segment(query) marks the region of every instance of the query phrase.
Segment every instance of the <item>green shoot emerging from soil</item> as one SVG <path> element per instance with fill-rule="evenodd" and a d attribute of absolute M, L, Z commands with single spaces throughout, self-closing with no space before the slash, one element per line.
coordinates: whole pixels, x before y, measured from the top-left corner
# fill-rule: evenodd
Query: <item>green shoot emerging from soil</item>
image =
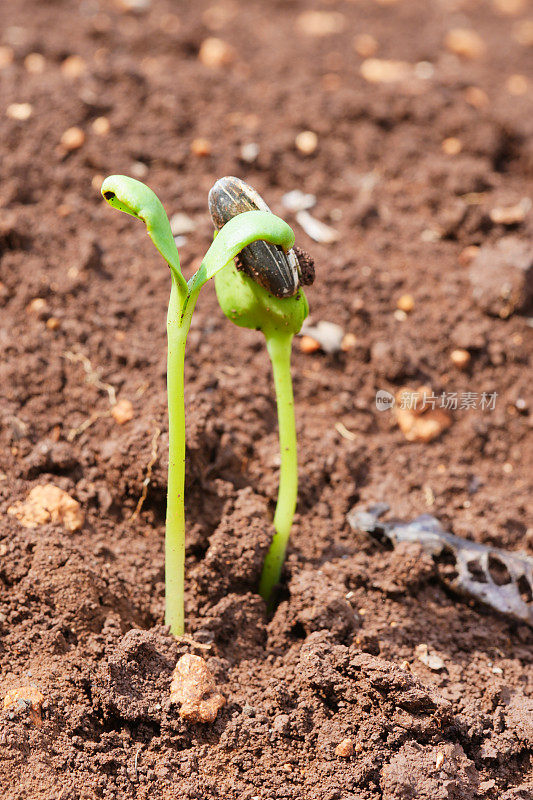
<path fill-rule="evenodd" d="M 301 288 L 294 297 L 277 298 L 236 268 L 233 261 L 215 276 L 215 288 L 220 305 L 225 315 L 238 326 L 262 331 L 266 339 L 267 348 L 272 364 L 277 402 L 280 449 L 280 472 L 278 497 L 274 520 L 275 533 L 264 563 L 259 588 L 261 596 L 269 603 L 275 585 L 279 582 L 297 502 L 298 480 L 297 449 L 291 369 L 290 362 L 293 336 L 299 332 L 308 312 L 307 300 Z"/>
<path fill-rule="evenodd" d="M 215 276 L 215 287 L 220 306 L 227 317 L 238 326 L 263 331 L 272 366 L 277 402 L 280 449 L 280 472 L 278 497 L 274 520 L 274 536 L 263 566 L 259 589 L 261 595 L 270 605 L 274 587 L 279 581 L 296 507 L 298 486 L 297 445 L 290 360 L 293 336 L 299 332 L 308 313 L 308 304 L 302 289 L 298 287 L 298 272 L 292 270 L 290 261 L 277 249 L 253 246 L 240 254 L 238 270 L 234 260 Z M 238 212 L 226 224 L 239 219 L 247 213 L 253 213 L 244 209 L 265 203 L 254 190 L 238 179 L 229 177 L 217 181 L 210 194 L 210 207 L 213 220 L 220 226 L 232 213 Z M 291 289 L 291 282 L 295 273 L 296 281 Z M 276 297 L 274 291 L 285 294 Z M 245 274 L 248 268 L 253 275 Z M 287 255 L 295 257 L 293 251 Z"/>
<path fill-rule="evenodd" d="M 294 235 L 290 227 L 279 218 L 266 211 L 250 211 L 229 221 L 222 229 L 211 245 L 196 273 L 187 282 L 182 274 L 178 254 L 167 216 L 160 201 L 151 189 L 140 182 L 125 176 L 115 175 L 107 178 L 102 185 L 102 194 L 110 205 L 144 222 L 150 238 L 169 266 L 171 274 L 171 288 L 167 319 L 168 352 L 167 379 L 169 421 L 169 460 L 165 550 L 166 623 L 176 636 L 184 633 L 184 584 L 185 528 L 184 497 L 185 463 L 184 359 L 186 341 L 199 292 L 205 283 L 235 258 L 242 249 L 251 243 L 262 240 L 289 250 L 294 242 Z"/>

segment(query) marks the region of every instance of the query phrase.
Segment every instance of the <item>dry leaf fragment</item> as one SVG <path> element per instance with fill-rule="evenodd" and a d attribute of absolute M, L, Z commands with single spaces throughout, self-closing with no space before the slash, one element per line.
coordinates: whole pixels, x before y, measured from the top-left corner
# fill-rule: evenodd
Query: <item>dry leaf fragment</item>
<path fill-rule="evenodd" d="M 60 488 L 51 484 L 35 486 L 30 492 L 26 501 L 16 503 L 8 509 L 8 514 L 16 517 L 24 527 L 33 528 L 48 523 L 61 524 L 67 531 L 76 531 L 82 527 L 84 520 L 84 514 L 79 503 Z"/>
<path fill-rule="evenodd" d="M 30 720 L 38 727 L 42 726 L 41 710 L 42 704 L 45 699 L 44 695 L 34 686 L 30 685 L 26 685 L 9 690 L 4 698 L 3 705 L 5 711 L 20 705 L 24 706 L 29 709 Z"/>
<path fill-rule="evenodd" d="M 202 657 L 185 653 L 178 661 L 173 674 L 170 690 L 170 702 L 181 704 L 180 715 L 184 720 L 191 722 L 212 723 L 216 719 L 218 712 L 224 705 L 226 701 L 223 695 L 217 692 L 214 678 L 205 661 Z"/>

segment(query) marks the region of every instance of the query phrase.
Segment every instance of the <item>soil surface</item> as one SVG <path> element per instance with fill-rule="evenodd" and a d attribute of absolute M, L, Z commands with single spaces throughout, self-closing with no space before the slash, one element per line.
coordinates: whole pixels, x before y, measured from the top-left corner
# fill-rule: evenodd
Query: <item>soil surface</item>
<path fill-rule="evenodd" d="M 413 549 L 393 551 L 350 531 L 346 512 L 385 500 L 397 518 L 432 513 L 451 531 L 481 543 L 533 553 L 529 500 L 531 471 L 531 289 L 527 269 L 533 238 L 533 8 L 527 0 L 421 0 L 144 2 L 3 0 L 0 4 L 0 337 L 0 696 L 31 685 L 35 701 L 4 703 L 0 712 L 0 787 L 6 800 L 148 799 L 471 800 L 523 800 L 533 797 L 530 755 L 533 738 L 533 630 L 448 591 L 440 585 L 432 560 Z M 260 335 L 233 327 L 219 311 L 212 285 L 201 296 L 187 345 L 187 639 L 175 641 L 163 626 L 163 546 L 168 432 L 165 390 L 165 317 L 169 275 L 139 223 L 108 208 L 98 193 L 103 176 L 119 172 L 143 179 L 157 191 L 170 214 L 187 214 L 194 227 L 179 248 L 185 273 L 191 274 L 212 238 L 206 195 L 217 176 L 238 174 L 295 227 L 297 242 L 316 257 L 318 281 L 307 290 L 313 321 L 336 321 L 350 336 L 346 351 L 303 353 L 295 341 L 294 376 L 300 447 L 301 492 L 279 603 L 270 618 L 256 589 L 277 490 L 277 428 L 269 365 Z M 376 390 L 396 392 L 404 385 L 448 393 L 476 393 L 476 408 L 457 408 L 451 426 L 431 443 L 406 441 L 391 411 L 376 410 Z M 185 723 L 169 697 L 172 671 L 184 652 L 205 657 L 226 703 L 212 724 Z M 80 502 L 86 519 L 79 531 L 51 523 L 27 529 L 8 510 L 35 486 L 52 483 Z M 333 244 L 312 243 L 280 200 L 294 188 L 317 195 L 313 214 L 340 234 Z M 131 401 L 134 418 L 120 426 L 110 412 L 114 399 Z M 307 154 L 294 143 L 299 132 L 315 131 L 318 146 Z M 470 362 L 461 370 L 450 358 L 454 349 L 468 350 Z M 497 393 L 494 410 L 481 408 L 481 393 Z M 415 299 L 408 313 L 396 307 L 404 293 Z M 135 513 L 145 482 L 149 485 L 142 510 Z"/>

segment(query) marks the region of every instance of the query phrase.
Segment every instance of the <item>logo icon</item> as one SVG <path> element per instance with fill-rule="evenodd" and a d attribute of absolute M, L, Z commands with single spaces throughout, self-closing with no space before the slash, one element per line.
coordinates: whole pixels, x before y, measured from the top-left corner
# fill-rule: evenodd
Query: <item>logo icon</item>
<path fill-rule="evenodd" d="M 392 394 L 385 390 L 377 390 L 375 400 L 377 411 L 385 411 L 392 408 L 395 403 L 395 399 Z"/>

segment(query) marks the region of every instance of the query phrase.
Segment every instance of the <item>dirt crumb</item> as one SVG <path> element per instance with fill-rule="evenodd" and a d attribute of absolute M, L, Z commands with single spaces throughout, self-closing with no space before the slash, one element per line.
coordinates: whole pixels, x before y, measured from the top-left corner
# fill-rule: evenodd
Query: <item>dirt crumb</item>
<path fill-rule="evenodd" d="M 210 723 L 214 722 L 220 709 L 225 705 L 225 697 L 216 690 L 215 680 L 204 659 L 199 656 L 185 654 L 178 661 L 173 675 L 170 692 L 170 702 L 181 704 L 180 715 L 186 722 L 197 723 Z"/>
<path fill-rule="evenodd" d="M 67 530 L 73 532 L 80 529 L 84 522 L 84 514 L 80 504 L 63 490 L 52 484 L 34 486 L 26 500 L 18 502 L 8 508 L 8 514 L 16 517 L 24 527 L 32 528 L 49 523 L 60 524 Z"/>

